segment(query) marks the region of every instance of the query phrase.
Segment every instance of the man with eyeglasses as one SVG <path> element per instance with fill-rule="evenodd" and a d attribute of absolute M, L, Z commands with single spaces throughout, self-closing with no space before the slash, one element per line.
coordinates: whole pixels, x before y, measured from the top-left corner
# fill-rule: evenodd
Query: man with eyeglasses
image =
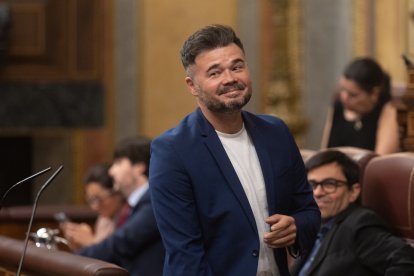
<path fill-rule="evenodd" d="M 357 200 L 360 194 L 361 188 L 359 181 L 359 166 L 344 153 L 334 150 L 326 150 L 313 156 L 305 163 L 308 174 L 308 181 L 313 189 L 314 197 L 321 211 L 322 224 L 316 240 L 311 251 L 293 264 L 291 271 L 292 275 L 336 275 L 414 275 L 414 249 L 407 244 L 401 239 L 392 235 L 389 229 L 381 218 L 374 212 L 357 204 Z"/>

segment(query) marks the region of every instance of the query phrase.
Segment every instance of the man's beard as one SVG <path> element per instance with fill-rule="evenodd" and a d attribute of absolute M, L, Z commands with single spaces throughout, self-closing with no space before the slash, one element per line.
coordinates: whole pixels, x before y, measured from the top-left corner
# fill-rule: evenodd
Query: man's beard
<path fill-rule="evenodd" d="M 210 111 L 220 113 L 230 113 L 241 110 L 249 101 L 252 94 L 249 90 L 241 99 L 234 99 L 229 102 L 222 102 L 211 97 L 209 97 L 207 93 L 199 87 L 197 88 L 198 94 L 198 98 Z M 247 87 L 243 84 L 239 83 L 233 83 L 235 84 L 227 85 L 217 91 L 217 95 L 221 95 L 227 92 L 232 89 L 244 90 Z"/>

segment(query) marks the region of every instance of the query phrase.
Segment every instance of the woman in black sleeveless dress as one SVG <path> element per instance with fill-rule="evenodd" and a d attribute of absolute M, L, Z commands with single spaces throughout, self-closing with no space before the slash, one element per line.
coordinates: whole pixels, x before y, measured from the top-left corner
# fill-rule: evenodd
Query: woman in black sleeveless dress
<path fill-rule="evenodd" d="M 340 88 L 339 92 L 336 96 L 332 108 L 329 113 L 325 127 L 322 148 L 328 147 L 351 146 L 372 150 L 379 154 L 385 154 L 399 151 L 399 138 L 396 108 L 392 105 L 390 92 L 391 88 L 389 77 L 373 59 L 367 58 L 361 58 L 353 61 L 346 68 L 340 82 Z"/>

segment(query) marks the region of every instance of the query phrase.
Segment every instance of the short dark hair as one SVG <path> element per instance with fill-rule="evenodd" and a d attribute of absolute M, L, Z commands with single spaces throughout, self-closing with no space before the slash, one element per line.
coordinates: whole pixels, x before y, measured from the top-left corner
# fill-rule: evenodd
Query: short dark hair
<path fill-rule="evenodd" d="M 188 38 L 184 43 L 180 51 L 182 64 L 186 70 L 191 65 L 195 63 L 195 59 L 201 52 L 227 46 L 232 43 L 234 43 L 244 52 L 244 48 L 242 43 L 232 28 L 228 26 L 218 24 L 214 24 L 201 28 L 191 35 Z"/>
<path fill-rule="evenodd" d="M 151 140 L 150 138 L 140 136 L 142 137 L 134 137 L 126 138 L 120 141 L 116 146 L 114 152 L 113 158 L 114 160 L 122 158 L 128 158 L 132 164 L 145 163 L 146 167 L 145 175 L 148 176 L 149 174 L 150 152 L 150 148 Z"/>
<path fill-rule="evenodd" d="M 109 175 L 109 171 L 110 165 L 108 164 L 100 164 L 90 167 L 85 176 L 84 181 L 85 185 L 89 185 L 91 182 L 95 182 L 99 184 L 101 186 L 106 189 L 111 190 L 113 189 L 113 178 Z"/>
<path fill-rule="evenodd" d="M 307 171 L 308 172 L 312 170 L 331 163 L 337 163 L 341 168 L 344 175 L 347 180 L 347 184 L 349 188 L 355 183 L 359 182 L 360 172 L 360 168 L 358 164 L 343 152 L 336 150 L 323 150 L 310 157 L 305 164 Z"/>
<path fill-rule="evenodd" d="M 343 73 L 344 77 L 355 82 L 365 91 L 370 94 L 372 93 L 374 87 L 380 87 L 380 97 L 382 101 L 389 101 L 391 98 L 391 82 L 390 78 L 388 74 L 384 72 L 380 65 L 372 58 L 365 57 L 363 58 L 358 58 L 352 61 L 345 69 Z"/>

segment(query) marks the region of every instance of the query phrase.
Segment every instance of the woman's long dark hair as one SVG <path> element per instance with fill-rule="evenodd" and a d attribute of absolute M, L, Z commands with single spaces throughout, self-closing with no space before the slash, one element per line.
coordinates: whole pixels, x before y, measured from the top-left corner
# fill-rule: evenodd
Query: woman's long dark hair
<path fill-rule="evenodd" d="M 346 79 L 354 81 L 358 84 L 358 86 L 368 93 L 372 93 L 374 87 L 380 86 L 380 93 L 379 102 L 385 103 L 391 99 L 391 82 L 390 77 L 387 73 L 383 71 L 379 64 L 374 60 L 370 58 L 358 58 L 351 62 L 345 69 L 343 74 Z"/>

